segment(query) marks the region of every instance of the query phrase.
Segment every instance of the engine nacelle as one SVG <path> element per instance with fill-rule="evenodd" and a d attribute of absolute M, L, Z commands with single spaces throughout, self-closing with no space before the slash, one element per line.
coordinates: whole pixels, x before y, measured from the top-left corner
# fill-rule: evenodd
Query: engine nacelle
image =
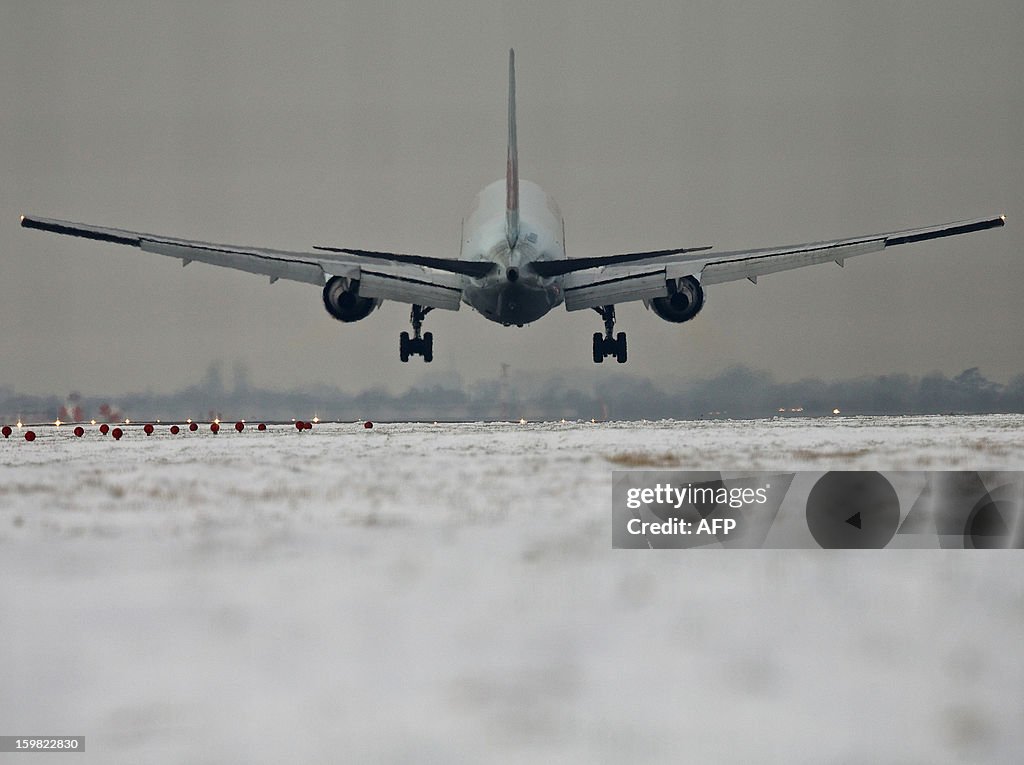
<path fill-rule="evenodd" d="M 364 319 L 376 308 L 380 305 L 382 300 L 358 296 L 359 281 L 337 276 L 333 276 L 326 284 L 323 291 L 323 302 L 328 313 L 337 320 L 348 323 Z"/>
<path fill-rule="evenodd" d="M 668 282 L 669 295 L 665 297 L 654 298 L 649 301 L 648 305 L 661 319 L 675 323 L 680 323 L 688 321 L 695 317 L 703 308 L 705 300 L 705 293 L 699 281 L 694 276 L 687 276 L 681 279 Z"/>

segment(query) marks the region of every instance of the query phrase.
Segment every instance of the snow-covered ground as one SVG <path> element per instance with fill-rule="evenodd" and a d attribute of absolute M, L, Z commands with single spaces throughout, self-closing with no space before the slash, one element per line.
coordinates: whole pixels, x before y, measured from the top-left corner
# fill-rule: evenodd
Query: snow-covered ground
<path fill-rule="evenodd" d="M 86 735 L 87 752 L 74 762 L 625 761 L 864 763 L 1019 762 L 1024 755 L 1024 553 L 1012 551 L 611 550 L 611 470 L 625 465 L 702 469 L 1024 469 L 1024 416 L 690 422 L 501 424 L 321 424 L 305 434 L 283 426 L 260 432 L 145 436 L 133 427 L 122 441 L 47 427 L 29 444 L 16 433 L 0 447 L 0 735 Z M 32 762 L 65 761 L 56 755 L 34 755 Z"/>

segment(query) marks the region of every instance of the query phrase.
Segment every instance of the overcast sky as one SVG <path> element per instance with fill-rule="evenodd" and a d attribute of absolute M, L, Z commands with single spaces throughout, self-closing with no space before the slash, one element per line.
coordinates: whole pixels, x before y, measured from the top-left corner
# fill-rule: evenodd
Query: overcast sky
<path fill-rule="evenodd" d="M 408 328 L 408 307 L 390 303 L 361 323 L 344 325 L 326 315 L 317 288 L 177 261 L 129 248 L 19 229 L 21 212 L 203 240 L 298 249 L 324 244 L 455 257 L 462 218 L 477 190 L 504 173 L 507 48 L 517 48 L 520 172 L 549 191 L 563 208 L 570 257 L 707 244 L 723 249 L 806 242 L 1006 213 L 1005 229 L 899 248 L 847 262 L 710 288 L 703 314 L 685 326 L 668 324 L 636 304 L 620 308 L 618 328 L 630 336 L 630 372 L 659 379 L 708 373 L 739 363 L 767 369 L 781 379 L 959 371 L 975 365 L 997 381 L 1024 370 L 1024 4 L 1006 2 L 525 2 L 345 3 L 4 1 L 0 3 L 0 384 L 42 393 L 172 390 L 196 381 L 214 359 L 248 364 L 256 386 L 288 387 L 327 382 L 358 390 L 381 384 L 398 391 L 430 374 L 472 380 L 497 375 L 501 361 L 526 371 L 565 370 L 579 386 L 623 369 L 590 363 L 590 336 L 601 327 L 596 313 L 556 310 L 528 328 L 502 328 L 468 309 L 430 314 L 436 361 L 398 362 L 398 332 Z"/>

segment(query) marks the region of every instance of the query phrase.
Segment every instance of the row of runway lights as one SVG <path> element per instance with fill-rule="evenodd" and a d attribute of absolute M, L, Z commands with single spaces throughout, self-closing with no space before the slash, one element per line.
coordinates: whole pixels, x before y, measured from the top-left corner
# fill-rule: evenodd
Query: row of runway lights
<path fill-rule="evenodd" d="M 122 428 L 116 426 L 112 428 L 104 422 L 98 429 L 102 435 L 110 435 L 116 440 L 120 440 L 124 434 Z M 313 422 L 297 420 L 294 427 L 300 432 L 304 430 L 312 430 Z M 10 437 L 14 431 L 10 426 L 4 425 L 0 431 L 5 439 Z M 73 434 L 81 439 L 85 434 L 85 428 L 80 425 L 73 428 Z M 33 430 L 26 430 L 23 438 L 30 443 L 37 438 Z M 218 420 L 210 423 L 209 429 L 213 434 L 217 434 L 221 428 Z M 146 424 L 142 429 L 148 437 L 156 431 L 154 425 Z M 199 431 L 198 423 L 189 421 L 186 428 L 191 432 Z M 234 429 L 240 433 L 245 429 L 245 421 L 239 421 L 234 424 Z M 177 435 L 183 429 L 176 424 L 170 426 L 169 431 L 172 435 Z M 373 422 L 368 420 L 363 423 L 364 429 L 373 429 Z M 267 431 L 266 423 L 260 423 L 255 429 L 259 431 Z"/>

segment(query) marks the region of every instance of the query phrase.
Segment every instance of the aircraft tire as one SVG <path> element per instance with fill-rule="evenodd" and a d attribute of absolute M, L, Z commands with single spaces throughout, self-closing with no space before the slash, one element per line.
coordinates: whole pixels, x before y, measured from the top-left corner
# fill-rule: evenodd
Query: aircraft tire
<path fill-rule="evenodd" d="M 409 362 L 409 336 L 407 332 L 400 332 L 400 358 L 403 363 Z"/>

